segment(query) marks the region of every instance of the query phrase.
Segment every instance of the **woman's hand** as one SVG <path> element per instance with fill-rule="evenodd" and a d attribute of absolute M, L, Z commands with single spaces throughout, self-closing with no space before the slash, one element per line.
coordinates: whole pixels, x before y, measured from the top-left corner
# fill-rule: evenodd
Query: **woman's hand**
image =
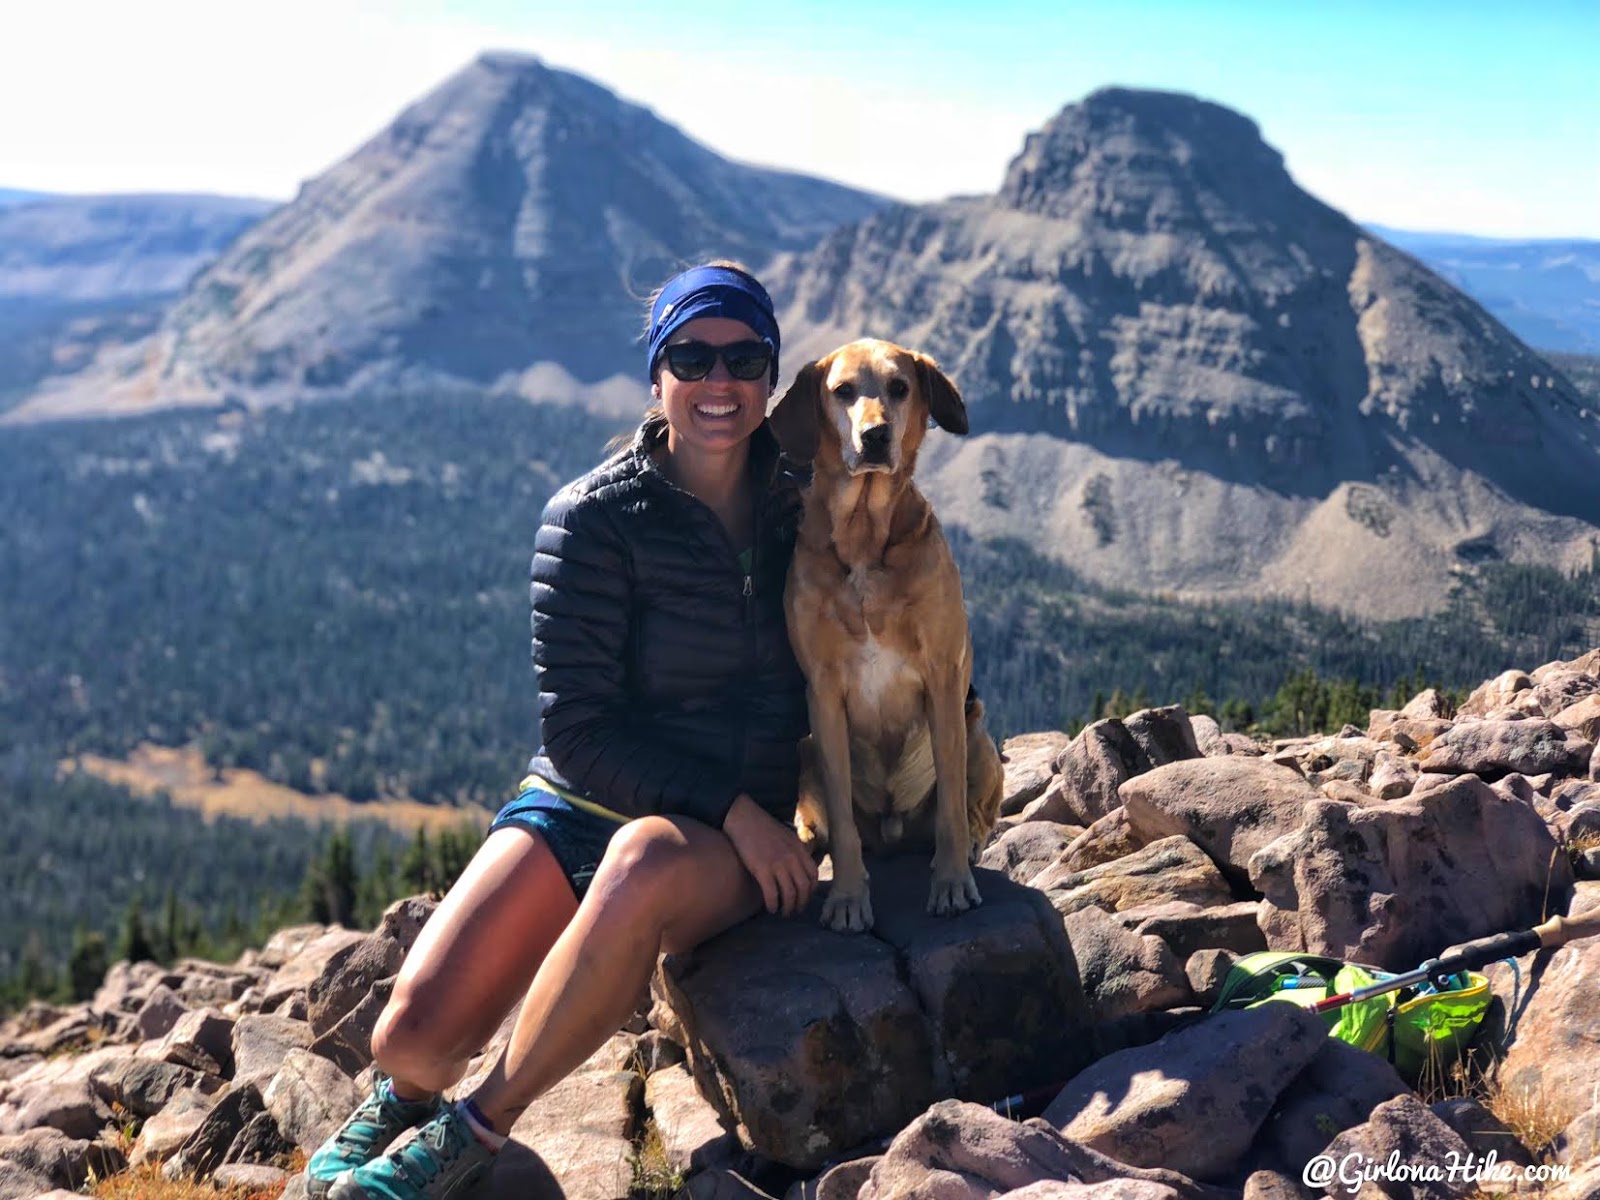
<path fill-rule="evenodd" d="M 723 831 L 732 843 L 742 863 L 761 889 L 767 911 L 789 916 L 804 908 L 817 882 L 817 867 L 794 830 L 775 819 L 752 800 L 748 794 L 741 793 L 735 800 L 723 823 Z"/>

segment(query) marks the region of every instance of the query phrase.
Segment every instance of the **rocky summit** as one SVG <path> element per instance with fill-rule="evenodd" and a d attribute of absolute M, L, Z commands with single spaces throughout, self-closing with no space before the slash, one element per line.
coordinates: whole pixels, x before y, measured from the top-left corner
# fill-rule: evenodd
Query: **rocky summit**
<path fill-rule="evenodd" d="M 1452 286 L 1299 188 L 1250 120 L 1223 107 L 1178 94 L 1107 88 L 1068 108 L 1025 142 L 996 194 L 886 210 L 834 234 L 771 272 L 797 353 L 808 356 L 860 335 L 885 337 L 933 353 L 963 389 L 977 438 L 932 440 L 925 455 L 928 490 L 944 516 L 982 535 L 1018 536 L 1103 583 L 1206 595 L 1286 595 L 1385 617 L 1436 609 L 1454 571 L 1493 558 L 1584 565 L 1600 526 L 1600 417 L 1563 376 Z"/>
<path fill-rule="evenodd" d="M 1485 681 L 1457 707 L 1432 689 L 1334 733 L 1263 743 L 1173 706 L 1008 740 L 1005 815 L 982 859 L 984 906 L 952 919 L 927 917 L 924 856 L 873 862 L 874 931 L 841 936 L 816 924 L 820 893 L 803 918 L 757 917 L 688 954 L 662 958 L 648 1004 L 581 1067 L 524 1113 L 481 1196 L 525 1200 L 888 1200 L 1148 1197 L 1152 1200 L 1306 1200 L 1327 1194 L 1408 1198 L 1507 1195 L 1583 1200 L 1600 1188 L 1599 935 L 1487 968 L 1493 999 L 1462 1071 L 1443 1060 L 1404 1079 L 1386 1057 L 1328 1037 L 1322 1020 L 1292 1003 L 1207 1014 L 1233 961 L 1269 947 L 1406 970 L 1465 941 L 1600 907 L 1600 650 Z M 62 1008 L 38 1002 L 0 1027 L 0 1200 L 130 1171 L 126 1194 L 160 1194 L 161 1176 L 298 1199 L 304 1186 L 291 1167 L 333 1130 L 371 1082 L 370 1032 L 434 900 L 421 896 L 395 903 L 371 933 L 317 925 L 288 927 L 235 962 L 116 963 L 91 1002 Z M 1305 1173 L 1324 1157 L 1351 1164 L 1352 1188 Z M 509 1017 L 461 1087 L 469 1089 L 510 1034 Z M 1376 1183 L 1359 1172 L 1394 1156 L 1405 1169 Z"/>
<path fill-rule="evenodd" d="M 879 208 L 878 198 L 818 179 L 727 161 L 656 117 L 581 76 L 552 68 L 532 56 L 492 52 L 479 58 L 415 103 L 348 158 L 303 185 L 296 198 L 251 230 L 196 279 L 163 321 L 153 342 L 96 372 L 44 389 L 20 417 L 241 399 L 257 405 L 278 398 L 392 389 L 500 386 L 538 397 L 633 409 L 645 398 L 638 367 L 641 301 L 668 273 L 691 262 L 722 255 L 760 264 L 777 251 L 807 245 L 827 230 Z M 595 388 L 617 375 L 628 382 Z"/>

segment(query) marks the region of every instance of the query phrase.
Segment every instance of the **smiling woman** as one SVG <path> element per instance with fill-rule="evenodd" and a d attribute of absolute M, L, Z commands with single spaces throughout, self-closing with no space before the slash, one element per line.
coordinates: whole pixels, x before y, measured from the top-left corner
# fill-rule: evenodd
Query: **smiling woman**
<path fill-rule="evenodd" d="M 764 412 L 778 371 L 779 330 L 766 289 L 738 264 L 713 263 L 678 274 L 652 300 L 647 367 L 657 401 L 630 443 L 554 496 L 543 512 L 532 568 L 533 639 L 542 741 L 518 796 L 502 809 L 481 849 L 430 920 L 405 962 L 371 1041 L 380 1076 L 374 1092 L 308 1163 L 308 1195 L 392 1200 L 449 1194 L 486 1172 L 524 1109 L 588 1057 L 634 1011 L 660 952 L 684 950 L 765 908 L 791 916 L 805 906 L 816 880 L 816 867 L 794 831 L 799 741 L 806 731 L 805 691 L 784 624 L 783 597 L 800 502 Z M 509 1043 L 471 1096 L 446 1105 L 440 1099 L 520 999 L 521 1007 Z M 388 1157 L 382 1152 L 405 1128 L 421 1125 L 421 1134 Z"/>

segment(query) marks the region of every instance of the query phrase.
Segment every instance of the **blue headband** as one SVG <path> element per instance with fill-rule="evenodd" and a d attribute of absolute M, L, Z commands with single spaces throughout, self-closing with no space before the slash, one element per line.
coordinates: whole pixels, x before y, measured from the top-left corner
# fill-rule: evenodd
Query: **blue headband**
<path fill-rule="evenodd" d="M 698 266 L 687 270 L 670 279 L 652 306 L 647 366 L 647 373 L 653 374 L 657 360 L 672 334 L 689 321 L 704 317 L 722 317 L 739 321 L 750 327 L 772 350 L 771 381 L 775 386 L 778 376 L 779 330 L 771 300 L 764 288 L 752 277 L 736 269 L 713 266 Z"/>

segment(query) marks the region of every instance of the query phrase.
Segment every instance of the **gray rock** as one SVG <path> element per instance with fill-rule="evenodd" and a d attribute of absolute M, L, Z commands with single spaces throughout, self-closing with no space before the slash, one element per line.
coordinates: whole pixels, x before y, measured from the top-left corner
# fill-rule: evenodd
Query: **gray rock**
<path fill-rule="evenodd" d="M 1239 1163 L 1282 1093 L 1326 1044 L 1326 1027 L 1319 1018 L 1291 1004 L 1269 1004 L 1254 1009 L 1222 1013 L 1167 1035 L 1155 1044 L 1108 1055 L 1074 1078 L 1045 1111 L 1042 1117 L 1064 1135 L 1125 1163 L 1146 1167 L 1162 1166 L 1199 1180 L 1221 1179 Z"/>
<path fill-rule="evenodd" d="M 208 1094 L 198 1089 L 188 1089 L 174 1094 L 161 1111 L 152 1116 L 144 1123 L 130 1160 L 133 1165 L 166 1161 L 195 1133 L 220 1098 L 221 1092 Z"/>
<path fill-rule="evenodd" d="M 1132 1013 L 1171 1008 L 1192 1000 L 1191 990 L 1180 963 L 1168 946 L 1158 937 L 1142 937 L 1123 928 L 1109 914 L 1091 906 L 1065 915 L 1065 923 L 1084 989 L 1097 1021 L 1113 1019 Z"/>
<path fill-rule="evenodd" d="M 330 954 L 317 978 L 308 986 L 309 1020 L 313 1033 L 319 1037 L 326 1034 L 368 998 L 379 981 L 393 977 L 398 972 L 405 955 L 436 905 L 428 897 L 410 897 L 391 905 L 375 930 L 364 939 Z"/>
<path fill-rule="evenodd" d="M 1181 961 L 1201 950 L 1219 948 L 1241 955 L 1268 949 L 1258 924 L 1259 902 L 1243 901 L 1206 907 L 1180 900 L 1140 905 L 1116 913 L 1118 923 L 1138 934 L 1160 938 Z"/>
<path fill-rule="evenodd" d="M 567 1200 L 623 1200 L 630 1195 L 633 1145 L 641 1123 L 642 1081 L 638 1075 L 627 1071 L 580 1070 L 564 1079 L 525 1111 L 510 1131 L 511 1144 L 503 1151 L 487 1186 L 481 1189 L 487 1200 L 526 1200 L 531 1196 Z"/>
<path fill-rule="evenodd" d="M 223 1158 L 224 1164 L 273 1165 L 286 1161 L 295 1148 L 294 1143 L 286 1139 L 269 1113 L 259 1112 L 250 1118 L 230 1144 Z"/>
<path fill-rule="evenodd" d="M 190 1176 L 205 1178 L 226 1160 L 230 1146 L 250 1122 L 264 1111 L 259 1091 L 254 1086 L 246 1085 L 222 1093 L 194 1129 L 162 1167 L 162 1176 L 171 1182 Z"/>
<path fill-rule="evenodd" d="M 1533 679 L 1524 672 L 1512 669 L 1505 672 L 1475 689 L 1457 711 L 1457 718 L 1472 716 L 1481 717 L 1493 710 L 1504 707 L 1518 694 L 1533 687 Z"/>
<path fill-rule="evenodd" d="M 309 1153 L 321 1145 L 341 1124 L 360 1102 L 362 1094 L 353 1081 L 329 1060 L 303 1049 L 289 1049 L 263 1096 L 264 1109 L 272 1116 L 287 1139 Z"/>
<path fill-rule="evenodd" d="M 1006 739 L 1002 749 L 1005 778 L 1001 811 L 1004 816 L 1019 813 L 1030 802 L 1042 794 L 1054 776 L 1056 760 L 1072 740 L 1064 733 L 1047 731 L 1020 735 Z"/>
<path fill-rule="evenodd" d="M 269 1014 L 248 1014 L 239 1019 L 232 1032 L 232 1053 L 235 1066 L 232 1078 L 236 1086 L 249 1085 L 260 1091 L 266 1087 L 283 1066 L 286 1056 L 292 1049 L 309 1047 L 312 1041 L 311 1031 L 307 1023 Z"/>
<path fill-rule="evenodd" d="M 260 1163 L 230 1162 L 222 1165 L 213 1173 L 211 1181 L 216 1188 L 224 1190 L 238 1189 L 251 1193 L 269 1191 L 288 1180 L 288 1172 L 282 1168 Z"/>
<path fill-rule="evenodd" d="M 102 1179 L 126 1166 L 126 1158 L 119 1149 L 98 1141 L 72 1138 L 56 1129 L 41 1127 L 17 1134 L 0 1136 L 0 1199 L 32 1197 L 55 1188 L 76 1190 L 92 1177 Z"/>
<path fill-rule="evenodd" d="M 319 925 L 306 925 L 280 931 L 263 951 L 258 961 L 264 967 L 275 968 L 274 973 L 263 986 L 259 1000 L 260 1009 L 269 1011 L 280 1006 L 295 993 L 305 991 L 322 974 L 330 958 L 364 941 L 368 934 L 336 926 L 326 929 Z"/>
<path fill-rule="evenodd" d="M 1432 773 L 1458 774 L 1469 773 L 1492 778 L 1511 771 L 1531 776 L 1547 772 L 1569 775 L 1582 772 L 1593 746 L 1545 718 L 1533 718 L 1517 721 L 1486 720 L 1457 723 L 1417 755 L 1420 769 Z"/>
<path fill-rule="evenodd" d="M 1437 689 L 1427 688 L 1413 697 L 1400 711 L 1400 717 L 1408 719 L 1450 719 L 1455 715 L 1449 702 Z"/>
<path fill-rule="evenodd" d="M 1131 830 L 1125 810 L 1119 806 L 1089 826 L 1069 844 L 1060 857 L 1059 864 L 1066 871 L 1082 871 L 1132 854 L 1147 844 Z"/>
<path fill-rule="evenodd" d="M 1166 837 L 1121 858 L 1080 871 L 1069 870 L 1065 860 L 1035 876 L 1029 885 L 1046 893 L 1056 909 L 1064 915 L 1092 905 L 1112 912 L 1161 901 L 1182 900 L 1202 906 L 1231 903 L 1234 896 L 1222 874 L 1202 850 L 1183 836 Z"/>
<path fill-rule="evenodd" d="M 1403 971 L 1453 943 L 1535 923 L 1548 905 L 1564 905 L 1572 887 L 1571 869 L 1538 814 L 1524 805 L 1507 801 L 1478 779 L 1468 776 L 1401 800 L 1362 809 L 1324 800 L 1307 805 L 1304 825 L 1261 850 L 1250 860 L 1251 881 L 1264 896 L 1259 922 L 1271 948 L 1300 949 Z"/>
<path fill-rule="evenodd" d="M 0 1135 L 16 1135 L 38 1126 L 48 1126 L 76 1139 L 94 1139 L 112 1118 L 105 1097 L 109 1090 L 109 1081 L 122 1073 L 133 1054 L 122 1047 L 109 1047 L 82 1055 L 41 1061 L 6 1084 L 0 1108 Z"/>
<path fill-rule="evenodd" d="M 1119 719 L 1111 718 L 1092 723 L 1081 731 L 1059 758 L 1058 767 L 1066 798 L 1067 811 L 1076 823 L 1090 826 L 1119 806 L 1118 789 L 1123 782 L 1149 766 L 1139 745 Z"/>
<path fill-rule="evenodd" d="M 1220 727 L 1214 718 L 1205 714 L 1190 714 L 1189 721 L 1195 743 L 1201 754 L 1207 757 L 1223 756 L 1231 753 L 1232 749 L 1224 738 Z"/>
<path fill-rule="evenodd" d="M 1534 1158 L 1504 1123 L 1475 1099 L 1461 1096 L 1432 1103 L 1431 1110 L 1455 1132 L 1480 1159 L 1485 1159 L 1492 1153 L 1497 1162 L 1531 1166 Z M 1596 1144 L 1595 1151 L 1600 1153 L 1600 1144 Z"/>
<path fill-rule="evenodd" d="M 1562 729 L 1572 733 L 1591 743 L 1600 742 L 1600 694 L 1590 694 L 1572 704 L 1560 709 L 1551 716 L 1552 723 Z"/>
<path fill-rule="evenodd" d="M 188 1009 L 171 989 L 163 985 L 156 985 L 136 1014 L 136 1026 L 141 1039 L 146 1040 L 161 1038 L 169 1032 Z"/>
<path fill-rule="evenodd" d="M 1342 1132 L 1323 1151 L 1337 1160 L 1354 1155 L 1368 1164 L 1384 1163 L 1394 1153 L 1403 1164 L 1448 1166 L 1451 1161 L 1463 1162 L 1468 1152 L 1467 1144 L 1415 1097 L 1408 1093 L 1377 1106 L 1366 1123 Z M 1446 1178 L 1437 1181 L 1384 1180 L 1381 1193 L 1397 1200 L 1458 1200 L 1466 1191 L 1463 1181 Z M 1365 1196 L 1372 1193 L 1360 1187 L 1330 1186 L 1330 1196 Z"/>
<path fill-rule="evenodd" d="M 208 1074 L 231 1076 L 234 1069 L 232 1039 L 234 1022 L 212 1007 L 186 1012 L 160 1042 L 141 1047 L 139 1054 Z"/>
<path fill-rule="evenodd" d="M 1382 800 L 1397 799 L 1409 794 L 1414 788 L 1420 772 L 1415 763 L 1401 755 L 1381 750 L 1376 757 L 1368 785 L 1372 795 Z"/>
<path fill-rule="evenodd" d="M 639 1069 L 646 1075 L 686 1062 L 686 1055 L 682 1045 L 659 1029 L 649 1029 L 639 1037 L 636 1047 Z"/>
<path fill-rule="evenodd" d="M 1142 767 L 1150 769 L 1201 756 L 1188 715 L 1181 705 L 1142 709 L 1123 719 L 1124 728 L 1139 748 Z"/>
<path fill-rule="evenodd" d="M 735 1166 L 742 1153 L 737 1137 L 725 1126 L 715 1108 L 701 1096 L 687 1067 L 679 1065 L 654 1072 L 646 1078 L 644 1099 L 658 1134 L 665 1159 L 671 1168 L 684 1174 L 710 1168 Z"/>
<path fill-rule="evenodd" d="M 980 856 L 979 866 L 1001 872 L 1017 883 L 1026 884 L 1041 871 L 1058 860 L 1074 840 L 1073 828 L 1047 821 L 1031 821 L 1009 828 L 990 844 Z"/>
<path fill-rule="evenodd" d="M 1296 1178 L 1309 1160 L 1321 1152 L 1335 1135 L 1367 1121 L 1377 1106 L 1411 1090 L 1383 1057 L 1328 1037 L 1307 1067 L 1281 1097 L 1251 1148 L 1254 1165 L 1267 1166 Z"/>
<path fill-rule="evenodd" d="M 1130 779 L 1118 791 L 1133 832 L 1147 843 L 1171 836 L 1184 836 L 1205 852 L 1234 884 L 1248 885 L 1247 865 L 1252 854 L 1276 838 L 1299 827 L 1305 806 L 1318 797 L 1313 787 L 1293 772 L 1261 759 L 1232 756 L 1176 762 Z"/>
<path fill-rule="evenodd" d="M 1229 950 L 1221 949 L 1202 949 L 1192 954 L 1185 962 L 1185 974 L 1198 1004 L 1207 1009 L 1216 1002 L 1228 973 L 1238 956 Z"/>
<path fill-rule="evenodd" d="M 176 1093 L 194 1088 L 208 1094 L 222 1089 L 226 1082 L 220 1076 L 205 1074 L 175 1064 L 149 1059 L 135 1059 L 118 1075 L 108 1081 L 107 1095 L 135 1116 L 150 1117 L 161 1111 Z"/>
<path fill-rule="evenodd" d="M 313 1052 L 328 1058 L 348 1074 L 355 1075 L 372 1063 L 371 1037 L 377 1022 L 388 1003 L 398 975 L 374 982 L 367 993 L 329 1029 L 310 1043 Z"/>

